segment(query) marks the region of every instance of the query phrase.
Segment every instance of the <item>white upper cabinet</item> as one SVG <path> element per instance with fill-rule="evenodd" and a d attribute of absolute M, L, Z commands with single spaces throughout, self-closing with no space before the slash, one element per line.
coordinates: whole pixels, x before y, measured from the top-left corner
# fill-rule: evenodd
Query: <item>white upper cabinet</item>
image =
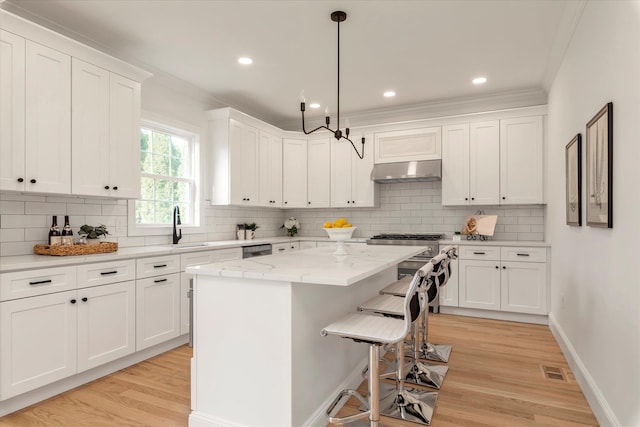
<path fill-rule="evenodd" d="M 544 203 L 543 184 L 543 124 L 541 116 L 500 120 L 500 200 L 501 204 L 529 204 Z"/>
<path fill-rule="evenodd" d="M 542 116 L 534 116 L 446 126 L 443 127 L 442 176 L 442 205 L 488 205 L 511 204 L 532 204 L 543 203 L 543 147 Z"/>
<path fill-rule="evenodd" d="M 375 151 L 375 163 L 391 163 L 395 162 L 437 159 L 441 159 L 441 126 L 424 128 L 383 132 L 376 133 L 374 139 Z"/>
<path fill-rule="evenodd" d="M 72 194 L 128 198 L 140 197 L 140 147 L 139 143 L 140 113 L 140 84 L 83 61 L 73 58 L 72 66 Z"/>
<path fill-rule="evenodd" d="M 360 159 L 349 142 L 345 140 L 338 140 L 332 139 L 331 148 L 331 207 L 374 207 L 377 202 L 377 185 L 369 178 L 373 167 L 372 144 L 365 144 L 365 150 L 364 159 Z M 359 141 L 360 137 L 354 137 L 353 141 Z"/>
<path fill-rule="evenodd" d="M 27 40 L 26 45 L 26 123 L 25 127 L 26 137 L 25 190 L 44 193 L 58 193 L 69 194 L 71 190 L 71 57 L 60 52 Z"/>
<path fill-rule="evenodd" d="M 282 138 L 260 131 L 259 152 L 259 202 L 260 206 L 276 207 L 282 207 L 283 145 Z"/>
<path fill-rule="evenodd" d="M 308 203 L 307 194 L 307 139 L 294 139 L 284 138 L 283 143 L 283 208 L 298 208 L 307 207 Z"/>
<path fill-rule="evenodd" d="M 0 29 L 0 159 L 0 190 L 24 191 L 26 185 L 25 162 L 25 39 Z"/>
<path fill-rule="evenodd" d="M 308 141 L 308 207 L 313 208 L 325 208 L 331 206 L 330 190 L 331 172 L 331 143 L 332 137 L 328 136 L 321 139 L 313 139 Z"/>
<path fill-rule="evenodd" d="M 469 174 L 470 178 L 469 185 L 469 204 L 474 205 L 494 205 L 499 203 L 500 167 L 499 161 L 500 157 L 500 144 L 499 121 L 487 121 L 489 122 L 473 123 L 470 126 L 470 158 L 469 165 L 470 169 Z"/>

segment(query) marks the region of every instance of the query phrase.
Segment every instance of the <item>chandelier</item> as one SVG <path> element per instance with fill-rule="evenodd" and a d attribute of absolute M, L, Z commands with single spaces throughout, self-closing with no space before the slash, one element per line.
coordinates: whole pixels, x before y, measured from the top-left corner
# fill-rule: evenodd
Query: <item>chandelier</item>
<path fill-rule="evenodd" d="M 302 128 L 304 133 L 308 135 L 322 129 L 332 132 L 337 140 L 343 139 L 347 140 L 351 144 L 357 155 L 360 159 L 364 159 L 364 148 L 365 140 L 364 135 L 361 139 L 362 148 L 360 153 L 353 142 L 349 137 L 350 130 L 348 120 L 345 121 L 345 130 L 344 135 L 340 128 L 340 22 L 346 21 L 347 15 L 344 11 L 334 11 L 331 15 L 331 20 L 338 24 L 337 50 L 338 56 L 337 95 L 337 129 L 334 130 L 329 127 L 330 123 L 330 119 L 328 107 L 325 110 L 325 125 L 322 125 L 310 131 L 305 130 L 304 114 L 305 110 L 305 102 L 304 91 L 301 92 L 300 97 L 300 107 L 302 115 Z"/>

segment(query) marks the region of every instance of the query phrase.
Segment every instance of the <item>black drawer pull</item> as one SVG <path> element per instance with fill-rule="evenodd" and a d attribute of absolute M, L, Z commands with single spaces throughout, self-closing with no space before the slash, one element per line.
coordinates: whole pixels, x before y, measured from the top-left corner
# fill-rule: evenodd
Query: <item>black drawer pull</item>
<path fill-rule="evenodd" d="M 88 298 L 87 297 L 83 297 L 82 300 L 83 302 L 87 302 L 88 300 Z"/>
<path fill-rule="evenodd" d="M 531 255 L 527 253 L 526 253 L 517 253 L 517 256 L 523 256 L 527 257 Z"/>
<path fill-rule="evenodd" d="M 162 268 L 167 267 L 167 264 L 161 264 L 159 265 L 155 265 L 152 267 L 157 268 Z"/>
<path fill-rule="evenodd" d="M 283 251 L 287 249 L 285 248 L 278 248 L 279 251 Z"/>
<path fill-rule="evenodd" d="M 50 278 L 49 280 L 45 280 L 32 282 L 29 282 L 30 285 L 36 285 L 48 283 L 52 283 L 52 281 Z"/>
<path fill-rule="evenodd" d="M 159 283 L 168 281 L 168 279 L 166 278 L 162 278 L 164 279 L 160 279 L 154 280 L 154 283 Z"/>
<path fill-rule="evenodd" d="M 112 271 L 104 272 L 102 272 L 99 274 L 103 276 L 107 275 L 116 274 L 119 272 L 116 270 Z"/>
<path fill-rule="evenodd" d="M 474 255 L 484 255 L 487 253 L 483 252 L 473 252 Z"/>

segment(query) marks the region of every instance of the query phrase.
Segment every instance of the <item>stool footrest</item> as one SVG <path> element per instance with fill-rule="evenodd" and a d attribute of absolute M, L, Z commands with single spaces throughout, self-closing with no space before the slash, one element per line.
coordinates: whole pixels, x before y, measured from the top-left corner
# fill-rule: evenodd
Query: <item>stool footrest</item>
<path fill-rule="evenodd" d="M 359 393 L 355 390 L 350 389 L 346 389 L 341 391 L 339 395 L 334 400 L 326 411 L 327 419 L 329 423 L 343 425 L 355 421 L 368 418 L 369 414 L 369 405 L 366 399 Z M 336 417 L 337 413 L 342 409 L 349 399 L 350 397 L 354 397 L 358 399 L 363 407 L 367 408 L 364 412 L 344 417 Z"/>

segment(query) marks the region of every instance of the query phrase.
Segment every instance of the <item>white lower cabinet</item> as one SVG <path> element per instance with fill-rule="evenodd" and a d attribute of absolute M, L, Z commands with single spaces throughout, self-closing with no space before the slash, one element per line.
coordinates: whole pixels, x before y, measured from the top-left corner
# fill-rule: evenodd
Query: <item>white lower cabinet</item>
<path fill-rule="evenodd" d="M 316 248 L 317 246 L 317 242 L 313 241 L 300 241 L 299 244 L 299 248 L 300 250 Z"/>
<path fill-rule="evenodd" d="M 442 288 L 440 290 L 439 302 L 441 306 L 445 306 L 458 307 L 459 303 L 459 262 L 456 258 L 451 261 L 451 269 L 450 276 L 448 280 L 446 285 Z"/>
<path fill-rule="evenodd" d="M 459 277 L 459 288 L 458 305 L 462 307 L 532 314 L 548 315 L 548 300 L 547 253 L 547 248 L 466 246 L 460 246 L 460 259 L 458 267 Z"/>
<path fill-rule="evenodd" d="M 288 243 L 282 243 L 272 244 L 272 253 L 274 254 L 287 252 L 296 251 L 300 249 L 299 242 L 290 242 Z"/>
<path fill-rule="evenodd" d="M 75 374 L 77 370 L 77 299 L 76 290 L 72 290 L 34 297 L 13 300 L 0 303 L 0 373 L 0 401 L 9 398 Z"/>
<path fill-rule="evenodd" d="M 180 277 L 179 273 L 165 275 L 136 280 L 136 350 L 141 350 L 174 338 L 180 335 Z"/>
<path fill-rule="evenodd" d="M 78 325 L 77 329 L 78 341 L 78 373 L 87 370 L 135 352 L 135 323 L 136 319 L 135 312 L 136 308 L 135 299 L 135 281 L 128 281 L 120 283 L 92 287 L 78 290 L 77 300 L 78 312 Z"/>

